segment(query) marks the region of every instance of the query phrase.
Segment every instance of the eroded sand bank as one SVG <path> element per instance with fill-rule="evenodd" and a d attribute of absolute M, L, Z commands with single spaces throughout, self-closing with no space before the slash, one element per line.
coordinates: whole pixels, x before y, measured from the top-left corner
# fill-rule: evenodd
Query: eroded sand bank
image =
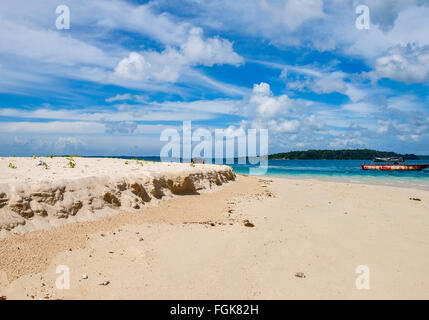
<path fill-rule="evenodd" d="M 115 214 L 120 210 L 139 210 L 149 203 L 153 204 L 176 195 L 191 194 L 210 190 L 236 178 L 233 170 L 227 166 L 205 165 L 197 164 L 193 167 L 188 164 L 172 163 L 161 163 L 121 159 L 44 157 L 42 158 L 0 158 L 0 237 L 15 234 L 57 227 L 69 222 L 88 221 Z"/>

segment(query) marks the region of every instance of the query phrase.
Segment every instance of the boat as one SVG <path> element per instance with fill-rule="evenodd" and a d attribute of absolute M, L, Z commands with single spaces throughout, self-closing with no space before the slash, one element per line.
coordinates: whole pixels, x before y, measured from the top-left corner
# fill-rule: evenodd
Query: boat
<path fill-rule="evenodd" d="M 420 171 L 424 169 L 429 167 L 429 164 L 399 164 L 405 162 L 402 157 L 390 158 L 375 158 L 371 161 L 374 163 L 379 162 L 383 162 L 383 164 L 361 164 L 362 170 L 392 170 L 415 171 Z M 393 165 L 388 163 L 393 162 Z"/>

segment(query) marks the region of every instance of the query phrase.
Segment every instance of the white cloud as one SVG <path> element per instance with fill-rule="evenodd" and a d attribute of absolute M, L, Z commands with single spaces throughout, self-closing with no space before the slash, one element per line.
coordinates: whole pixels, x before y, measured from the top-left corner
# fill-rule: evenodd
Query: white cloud
<path fill-rule="evenodd" d="M 342 106 L 342 109 L 346 111 L 350 111 L 362 115 L 369 115 L 378 111 L 379 111 L 379 108 L 370 103 L 364 102 L 358 102 L 360 103 L 356 103 L 346 104 Z"/>
<path fill-rule="evenodd" d="M 278 18 L 284 19 L 284 23 L 290 28 L 288 29 L 294 30 L 305 22 L 310 20 L 324 17 L 323 6 L 323 0 L 288 0 L 285 4 L 284 10 L 279 11 L 282 16 Z M 277 9 L 278 8 L 274 8 L 273 14 L 276 15 Z"/>
<path fill-rule="evenodd" d="M 79 64 L 92 64 L 90 65 L 109 67 L 114 66 L 117 60 L 114 55 L 107 54 L 102 50 L 95 46 L 73 38 L 56 31 L 46 30 L 35 26 L 29 27 L 0 18 L 0 53 L 26 58 L 35 61 L 66 66 L 73 66 Z"/>
<path fill-rule="evenodd" d="M 135 132 L 138 126 L 136 122 L 130 121 L 122 121 L 118 122 L 111 122 L 105 123 L 106 131 L 106 133 L 115 134 L 113 133 L 131 134 Z"/>
<path fill-rule="evenodd" d="M 212 66 L 216 64 L 228 64 L 237 66 L 242 64 L 245 60 L 240 56 L 234 52 L 232 44 L 230 41 L 216 37 L 216 38 L 203 39 L 203 30 L 200 28 L 192 28 L 189 33 L 189 36 L 187 40 L 181 47 L 181 52 L 187 62 L 192 65 L 197 65 Z"/>
<path fill-rule="evenodd" d="M 301 35 L 294 34 L 312 22 L 325 18 L 324 5 L 323 0 L 263 0 L 257 1 L 239 0 L 231 1 L 227 0 L 207 1 L 183 0 L 180 4 L 180 10 L 190 14 L 195 22 L 200 25 L 213 29 L 221 30 L 225 30 L 233 34 L 248 35 L 264 38 L 275 44 L 285 44 L 292 45 L 301 44 L 309 38 L 301 39 Z M 160 7 L 163 8 L 163 2 L 166 8 L 171 7 L 171 3 L 166 1 L 160 1 Z"/>
<path fill-rule="evenodd" d="M 262 83 L 254 85 L 251 97 L 250 98 L 250 104 L 254 106 L 257 115 L 262 118 L 271 118 L 286 114 L 290 110 L 291 106 L 291 101 L 287 95 L 282 95 L 277 97 L 271 92 L 270 85 L 266 83 L 262 82 Z"/>
<path fill-rule="evenodd" d="M 2 122 L 0 126 L 0 132 L 5 133 L 37 133 L 41 134 L 48 133 L 77 133 L 77 132 L 89 134 L 98 133 L 104 132 L 105 128 L 103 124 L 95 122 L 73 121 L 61 121 L 39 122 L 33 122 L 23 121 L 19 122 L 15 121 L 16 122 Z"/>
<path fill-rule="evenodd" d="M 360 56 L 365 58 L 372 64 L 375 59 L 385 54 L 387 49 L 400 45 L 405 46 L 409 43 L 417 43 L 421 46 L 429 45 L 429 24 L 427 24 L 427 18 L 429 14 L 429 6 L 422 6 L 417 5 L 402 8 L 398 13 L 398 17 L 394 21 L 393 26 L 389 27 L 387 31 L 383 31 L 380 26 L 371 24 L 371 28 L 363 32 L 354 28 L 346 29 L 348 30 L 333 29 L 334 36 L 338 41 L 347 45 L 343 48 L 346 54 L 354 56 Z"/>
<path fill-rule="evenodd" d="M 180 44 L 186 37 L 187 31 L 190 27 L 189 23 L 179 21 L 172 16 L 166 13 L 157 12 L 156 8 L 156 3 L 149 3 L 141 5 L 136 5 L 132 4 L 128 1 L 116 0 L 74 0 L 63 3 L 70 6 L 71 12 L 71 26 L 73 34 L 80 33 L 86 33 L 79 28 L 90 26 L 102 37 L 104 32 L 114 30 L 122 30 L 135 33 L 152 38 L 164 44 Z M 42 2 L 37 2 L 30 0 L 21 0 L 20 1 L 10 2 L 4 1 L 0 2 L 0 16 L 11 21 L 18 21 L 32 27 L 38 26 L 44 29 L 51 29 L 55 28 L 55 10 L 59 3 L 57 0 L 45 0 Z"/>
<path fill-rule="evenodd" d="M 415 44 L 409 44 L 405 46 L 396 46 L 390 49 L 388 55 L 381 57 L 376 60 L 376 66 L 375 73 L 378 78 L 387 78 L 408 83 L 425 82 L 429 75 L 429 45 L 422 47 L 420 47 Z"/>
<path fill-rule="evenodd" d="M 163 130 L 167 128 L 175 128 L 175 126 L 167 125 L 160 125 L 138 124 L 132 121 L 107 122 L 83 121 L 58 121 L 40 122 L 36 121 L 32 122 L 24 121 L 15 121 L 13 122 L 1 123 L 0 128 L 0 133 L 5 134 L 17 134 L 21 135 L 26 134 L 49 135 L 54 136 L 58 134 L 63 134 L 72 135 L 78 134 L 79 136 L 102 135 L 106 133 L 113 134 L 118 133 L 132 135 L 132 134 L 139 135 L 146 134 L 151 135 L 158 134 Z M 110 135 L 107 139 L 105 136 L 106 140 L 110 139 Z"/>
<path fill-rule="evenodd" d="M 27 93 L 33 89 L 48 91 L 58 90 L 66 84 L 54 80 L 61 79 L 74 79 L 150 91 L 186 94 L 191 88 L 179 88 L 174 83 L 183 75 L 182 82 L 194 87 L 205 87 L 229 94 L 237 95 L 238 90 L 204 75 L 196 81 L 185 73 L 191 73 L 193 66 L 200 65 L 210 66 L 224 63 L 239 65 L 244 61 L 232 48 L 232 43 L 227 40 L 216 37 L 202 40 L 202 30 L 179 18 L 158 10 L 155 2 L 139 5 L 117 0 L 95 0 L 91 1 L 75 0 L 71 5 L 71 30 L 60 31 L 55 29 L 55 9 L 58 4 L 57 0 L 48 0 L 36 5 L 34 1 L 23 0 L 13 3 L 0 2 L 0 55 L 2 55 L 2 72 L 8 79 L 0 79 L 0 92 L 22 92 Z M 166 49 L 160 53 L 147 50 L 139 53 L 136 47 L 132 52 L 124 46 L 127 41 L 112 41 L 111 30 L 117 30 L 124 33 L 130 32 L 154 40 L 157 44 Z M 45 80 L 32 82 L 25 80 L 33 77 Z M 47 85 L 49 81 L 56 81 L 56 86 Z M 185 48 L 189 57 L 182 52 Z"/>
<path fill-rule="evenodd" d="M 194 120 L 207 120 L 216 118 L 222 115 L 229 114 L 231 115 L 239 113 L 243 104 L 243 100 L 225 99 L 215 99 L 213 100 L 179 101 L 153 102 L 142 104 L 124 104 L 112 105 L 108 108 L 104 107 L 89 107 L 85 109 L 56 108 L 52 106 L 45 106 L 31 109 L 31 110 L 11 108 L 0 108 L 0 117 L 11 117 L 25 119 L 38 119 L 51 120 L 52 122 L 41 123 L 38 128 L 42 131 L 49 130 L 50 126 L 61 126 L 62 123 L 66 129 L 68 124 L 76 124 L 69 129 L 75 132 L 80 130 L 76 125 L 80 123 L 83 124 L 87 123 L 90 128 L 92 122 L 101 122 L 105 123 L 112 122 L 147 121 L 171 121 Z M 115 96 L 113 100 L 129 98 L 134 98 L 134 96 L 125 94 L 119 97 Z M 0 132 L 12 127 L 19 128 L 14 126 L 9 127 L 7 122 L 2 124 Z M 62 121 L 53 122 L 60 119 Z"/>
<path fill-rule="evenodd" d="M 297 132 L 298 131 L 300 127 L 300 123 L 297 119 L 292 120 L 288 120 L 282 119 L 278 121 L 274 120 L 270 122 L 270 127 L 274 132 L 287 133 Z"/>
<path fill-rule="evenodd" d="M 348 148 L 357 148 L 361 147 L 366 144 L 361 140 L 354 138 L 346 138 L 340 137 L 342 138 L 337 138 L 333 140 L 335 141 L 330 142 L 328 145 L 329 148 L 339 149 Z"/>
<path fill-rule="evenodd" d="M 360 0 L 358 4 L 366 4 L 370 7 L 371 19 L 371 23 L 378 26 L 382 31 L 386 32 L 390 30 L 394 27 L 396 21 L 401 11 L 414 6 L 424 4 L 429 4 L 429 1 L 425 0 L 363 0 L 365 1 Z"/>
<path fill-rule="evenodd" d="M 82 140 L 75 137 L 59 137 L 55 144 L 55 149 L 60 150 L 65 150 L 63 151 L 70 150 L 76 150 L 81 146 L 85 146 L 86 144 Z"/>
<path fill-rule="evenodd" d="M 105 99 L 106 102 L 126 101 L 130 101 L 145 102 L 147 99 L 147 97 L 140 95 L 133 95 L 129 93 L 125 93 L 127 94 L 118 94 L 112 97 Z"/>
<path fill-rule="evenodd" d="M 281 70 L 280 78 L 286 82 L 286 87 L 291 90 L 302 91 L 302 92 L 311 91 L 320 94 L 327 94 L 335 92 L 341 93 L 348 96 L 352 102 L 357 102 L 365 98 L 367 94 L 367 90 L 360 89 L 356 81 L 352 81 L 354 74 L 347 74 L 341 71 L 332 71 L 328 69 L 325 70 L 317 68 L 313 66 L 294 66 L 257 60 L 251 60 L 251 62 L 261 64 L 273 68 Z M 294 77 L 288 77 L 292 75 L 298 75 Z"/>
<path fill-rule="evenodd" d="M 416 134 L 412 134 L 410 135 L 399 135 L 397 136 L 399 140 L 406 142 L 417 142 L 421 139 L 421 135 Z"/>
<path fill-rule="evenodd" d="M 298 80 L 285 83 L 289 89 L 302 91 L 309 90 L 314 92 L 318 94 L 326 94 L 336 92 L 347 94 L 346 93 L 349 87 L 349 85 L 345 83 L 344 79 L 346 75 L 340 71 L 335 71 L 333 72 L 319 73 L 317 77 L 308 77 L 304 80 Z"/>
<path fill-rule="evenodd" d="M 270 133 L 270 139 L 278 141 L 287 134 L 289 140 L 293 134 L 300 132 L 307 121 L 305 121 L 305 114 L 308 108 L 313 103 L 299 99 L 291 99 L 285 94 L 277 96 L 273 94 L 269 84 L 262 82 L 259 84 L 255 84 L 252 92 L 248 100 L 243 107 L 254 111 L 248 114 L 252 128 L 268 129 Z"/>
<path fill-rule="evenodd" d="M 196 65 L 212 66 L 216 64 L 229 64 L 237 66 L 243 63 L 243 58 L 233 51 L 232 43 L 227 40 L 216 38 L 203 39 L 202 29 L 198 28 L 191 28 L 187 41 L 178 49 L 169 47 L 160 53 L 155 51 L 146 51 L 141 53 L 131 52 L 128 57 L 121 60 L 115 69 L 115 75 L 126 80 L 141 81 L 153 80 L 159 82 L 176 82 L 184 71 L 190 67 Z"/>

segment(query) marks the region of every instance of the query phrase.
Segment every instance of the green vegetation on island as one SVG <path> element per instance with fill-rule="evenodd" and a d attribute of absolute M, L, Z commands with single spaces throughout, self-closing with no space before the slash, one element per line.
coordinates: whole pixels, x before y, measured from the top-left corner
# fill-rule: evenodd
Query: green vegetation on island
<path fill-rule="evenodd" d="M 369 149 L 345 149 L 343 150 L 318 150 L 296 151 L 282 153 L 278 153 L 269 155 L 269 160 L 368 160 L 372 159 L 376 157 L 402 157 L 406 160 L 417 160 L 420 158 L 413 154 L 404 154 L 404 155 L 393 152 L 389 152 L 373 150 Z"/>

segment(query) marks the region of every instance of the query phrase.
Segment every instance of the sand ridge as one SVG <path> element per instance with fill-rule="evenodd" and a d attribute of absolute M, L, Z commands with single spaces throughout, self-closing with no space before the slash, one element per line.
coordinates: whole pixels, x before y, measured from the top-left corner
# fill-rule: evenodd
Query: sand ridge
<path fill-rule="evenodd" d="M 137 211 L 149 204 L 156 204 L 161 200 L 184 194 L 196 194 L 202 191 L 209 191 L 227 182 L 235 179 L 235 174 L 229 166 L 210 165 L 178 163 L 163 163 L 140 160 L 108 159 L 104 158 L 56 157 L 37 157 L 33 158 L 0 158 L 0 237 L 39 230 L 47 230 L 70 222 L 89 221 L 116 214 L 120 210 Z"/>
<path fill-rule="evenodd" d="M 87 242 L 96 232 L 98 236 L 112 233 L 111 230 L 120 228 L 125 225 L 140 224 L 181 224 L 194 225 L 192 224 L 211 226 L 230 224 L 236 222 L 228 211 L 231 206 L 228 201 L 229 197 L 242 196 L 246 194 L 261 196 L 257 194 L 266 191 L 259 188 L 256 180 L 242 176 L 239 181 L 226 185 L 221 189 L 211 193 L 205 193 L 198 195 L 183 195 L 170 200 L 162 202 L 158 205 L 147 207 L 138 211 L 127 211 L 121 210 L 119 214 L 102 218 L 96 221 L 78 222 L 65 225 L 47 231 L 42 230 L 6 238 L 0 240 L 0 271 L 6 272 L 7 278 L 11 281 L 23 275 L 32 273 L 39 272 L 48 265 L 53 257 L 60 252 L 84 248 Z M 208 208 L 207 203 L 211 204 Z"/>

